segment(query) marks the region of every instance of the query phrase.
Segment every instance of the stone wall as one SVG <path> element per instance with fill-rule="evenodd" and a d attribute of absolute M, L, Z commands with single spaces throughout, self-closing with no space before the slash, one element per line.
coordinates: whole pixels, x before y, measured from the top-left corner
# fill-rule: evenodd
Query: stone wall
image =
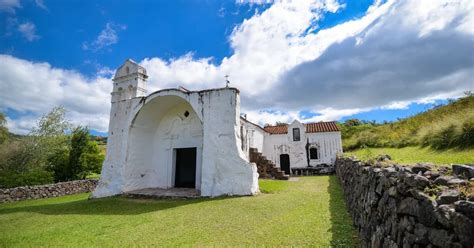
<path fill-rule="evenodd" d="M 472 179 L 449 176 L 453 171 L 445 167 L 437 167 L 429 165 L 418 165 L 414 167 L 405 167 L 385 161 L 370 165 L 350 158 L 338 158 L 335 166 L 337 175 L 343 188 L 346 201 L 354 223 L 358 230 L 363 247 L 474 247 L 474 203 L 472 195 Z"/>
<path fill-rule="evenodd" d="M 19 187 L 6 189 L 0 189 L 0 203 L 32 199 L 47 198 L 68 195 L 93 191 L 97 184 L 98 180 L 94 179 L 87 179 L 85 180 L 79 180 L 46 185 L 30 186 Z"/>

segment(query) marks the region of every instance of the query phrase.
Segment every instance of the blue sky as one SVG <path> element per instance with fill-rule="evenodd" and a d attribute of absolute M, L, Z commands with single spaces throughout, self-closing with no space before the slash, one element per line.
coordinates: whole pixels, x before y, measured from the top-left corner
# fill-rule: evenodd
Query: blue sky
<path fill-rule="evenodd" d="M 274 1 L 106 1 L 0 0 L 0 65 L 5 65 L 0 72 L 0 110 L 7 113 L 10 131 L 24 134 L 35 124 L 35 120 L 54 106 L 62 105 L 69 110 L 68 117 L 76 124 L 88 125 L 95 133 L 106 134 L 110 96 L 110 79 L 114 70 L 129 57 L 145 66 L 150 74 L 150 90 L 182 85 L 191 89 L 223 86 L 223 75 L 229 74 L 233 86 L 241 88 L 242 110 L 253 120 L 261 124 L 298 119 L 305 121 L 360 119 L 382 121 L 391 121 L 415 114 L 447 99 L 461 96 L 463 91 L 472 89 L 473 61 L 464 51 L 472 51 L 473 30 L 465 25 L 473 18 L 470 1 L 458 1 L 459 6 L 440 2 L 427 8 L 422 1 L 338 1 L 330 0 L 298 1 L 294 3 Z M 434 49 L 411 52 L 405 49 L 413 44 Z M 450 66 L 444 66 L 430 62 L 437 59 L 457 61 Z M 424 13 L 440 14 L 444 18 L 433 20 Z M 423 67 L 414 72 L 410 71 L 424 60 Z M 409 54 L 398 60 L 397 54 Z M 450 52 L 437 54 L 441 48 Z"/>

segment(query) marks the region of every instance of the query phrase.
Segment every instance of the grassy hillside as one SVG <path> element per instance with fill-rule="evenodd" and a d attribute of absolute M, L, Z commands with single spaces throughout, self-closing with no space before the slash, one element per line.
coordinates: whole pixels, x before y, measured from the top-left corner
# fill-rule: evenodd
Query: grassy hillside
<path fill-rule="evenodd" d="M 356 155 L 358 159 L 366 160 L 373 158 L 380 154 L 386 154 L 390 155 L 393 161 L 403 164 L 414 164 L 422 162 L 434 163 L 438 165 L 461 164 L 474 164 L 474 149 L 467 149 L 461 150 L 453 149 L 449 149 L 441 151 L 428 148 L 416 147 L 405 147 L 403 148 L 367 148 L 345 153 L 347 155 Z"/>
<path fill-rule="evenodd" d="M 446 105 L 439 106 L 411 117 L 394 122 L 383 124 L 369 123 L 356 120 L 350 120 L 340 125 L 342 132 L 344 150 L 348 151 L 364 147 L 398 147 L 415 146 L 430 147 L 439 150 L 454 148 L 457 149 L 470 149 L 474 148 L 474 97 L 471 93 L 470 95 L 451 102 Z"/>

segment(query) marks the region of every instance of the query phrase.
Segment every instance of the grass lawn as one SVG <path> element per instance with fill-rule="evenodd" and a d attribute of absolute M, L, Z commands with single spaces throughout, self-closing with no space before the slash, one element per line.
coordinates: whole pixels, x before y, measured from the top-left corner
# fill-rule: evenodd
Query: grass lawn
<path fill-rule="evenodd" d="M 447 150 L 439 151 L 428 148 L 412 147 L 407 147 L 403 148 L 374 148 L 362 149 L 351 152 L 346 152 L 345 155 L 356 155 L 360 159 L 364 159 L 370 156 L 376 156 L 380 154 L 389 154 L 394 161 L 401 163 L 409 164 L 413 164 L 421 162 L 429 162 L 437 164 L 450 164 L 454 163 L 469 164 L 474 164 L 474 149 L 464 150 Z"/>
<path fill-rule="evenodd" d="M 260 185 L 262 191 L 266 193 L 250 197 L 224 197 L 209 199 L 181 200 L 147 200 L 116 197 L 88 200 L 88 194 L 83 194 L 47 199 L 0 204 L 0 247 L 25 246 L 31 247 L 44 246 L 214 246 L 249 246 L 261 245 L 270 246 L 357 247 L 358 241 L 343 199 L 341 188 L 335 176 L 321 176 L 319 177 L 303 177 L 296 181 L 283 181 L 261 180 Z"/>

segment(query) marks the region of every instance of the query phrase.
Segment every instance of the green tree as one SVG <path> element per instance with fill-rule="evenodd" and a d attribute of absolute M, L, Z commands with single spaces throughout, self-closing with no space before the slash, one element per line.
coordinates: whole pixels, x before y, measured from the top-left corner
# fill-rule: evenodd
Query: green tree
<path fill-rule="evenodd" d="M 8 139 L 9 134 L 8 129 L 6 126 L 7 122 L 6 117 L 4 113 L 0 112 L 0 144 L 1 144 L 5 143 Z"/>
<path fill-rule="evenodd" d="M 104 159 L 104 155 L 102 154 L 101 153 L 99 148 L 97 142 L 93 141 L 89 141 L 83 151 L 79 159 L 79 163 L 81 164 L 81 173 L 79 173 L 80 178 L 85 178 L 89 175 L 93 173 L 97 173 L 97 174 L 101 172 L 102 164 Z"/>
<path fill-rule="evenodd" d="M 344 124 L 346 126 L 350 127 L 355 126 L 359 126 L 363 124 L 359 119 L 349 119 L 345 121 Z"/>
<path fill-rule="evenodd" d="M 101 167 L 104 157 L 101 153 L 96 142 L 91 140 L 88 128 L 80 126 L 74 129 L 72 133 L 71 142 L 71 147 L 69 155 L 69 179 L 79 179 L 84 178 L 88 175 L 92 173 L 100 173 Z"/>
<path fill-rule="evenodd" d="M 0 186 L 5 187 L 11 187 L 25 185 L 31 185 L 49 183 L 53 182 L 53 177 L 54 171 L 52 162 L 59 159 L 54 157 L 61 153 L 68 148 L 68 137 L 66 133 L 71 124 L 65 119 L 66 109 L 57 106 L 38 120 L 37 127 L 33 128 L 30 134 L 18 140 L 4 144 L 0 148 Z"/>

